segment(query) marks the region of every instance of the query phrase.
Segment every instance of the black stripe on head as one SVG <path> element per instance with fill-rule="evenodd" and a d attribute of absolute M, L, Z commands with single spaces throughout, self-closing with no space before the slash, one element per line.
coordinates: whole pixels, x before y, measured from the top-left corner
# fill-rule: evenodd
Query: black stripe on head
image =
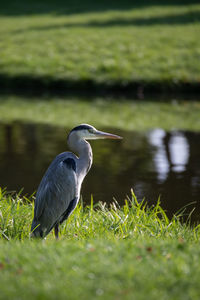
<path fill-rule="evenodd" d="M 82 125 L 77 126 L 71 130 L 71 132 L 81 130 L 86 130 L 94 128 L 93 127 L 89 125 L 86 124 L 82 124 Z"/>

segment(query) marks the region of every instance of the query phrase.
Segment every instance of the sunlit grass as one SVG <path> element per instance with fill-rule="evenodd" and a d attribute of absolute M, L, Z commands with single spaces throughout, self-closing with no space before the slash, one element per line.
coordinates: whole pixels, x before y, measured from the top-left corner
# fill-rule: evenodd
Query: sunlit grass
<path fill-rule="evenodd" d="M 140 5 L 140 1 L 132 3 L 127 1 L 106 2 L 96 3 L 88 0 L 83 8 L 81 1 L 69 2 L 60 1 L 57 5 L 48 2 L 38 3 L 39 1 L 30 2 L 28 12 L 32 10 L 36 13 L 26 15 L 27 5 L 26 1 L 21 1 L 20 7 L 13 8 L 14 3 L 1 3 L 2 13 L 0 24 L 1 46 L 1 74 L 8 77 L 8 82 L 19 75 L 24 75 L 33 78 L 45 78 L 46 83 L 53 79 L 58 80 L 63 79 L 69 82 L 86 82 L 90 79 L 93 83 L 111 85 L 116 82 L 120 86 L 124 86 L 130 82 L 149 83 L 173 85 L 184 84 L 188 82 L 199 82 L 200 64 L 200 41 L 198 37 L 200 28 L 200 5 L 186 0 L 181 6 L 171 2 L 163 4 L 159 2 L 150 1 L 145 5 Z M 17 15 L 12 16 L 13 10 Z"/>
<path fill-rule="evenodd" d="M 146 299 L 146 294 L 150 300 L 165 299 L 199 299 L 199 284 L 200 272 L 199 261 L 200 251 L 199 247 L 200 227 L 181 223 L 181 216 L 177 214 L 172 219 L 168 218 L 158 202 L 154 207 L 147 208 L 144 203 L 138 203 L 133 192 L 121 208 L 115 202 L 109 207 L 102 203 L 94 206 L 91 198 L 91 206 L 83 207 L 81 202 L 65 224 L 61 227 L 60 240 L 56 241 L 52 232 L 45 241 L 29 239 L 30 226 L 33 213 L 33 203 L 19 194 L 14 196 L 1 190 L 0 197 L 0 287 L 1 291 L 0 299 L 67 299 L 95 299 L 101 297 L 105 299 Z"/>
<path fill-rule="evenodd" d="M 180 219 L 181 215 L 175 215 L 170 221 L 158 201 L 156 205 L 148 208 L 144 202 L 138 203 L 133 191 L 130 198 L 127 198 L 123 206 L 121 208 L 117 202 L 113 202 L 109 208 L 105 203 L 100 203 L 93 205 L 93 198 L 90 206 L 83 207 L 82 201 L 80 202 L 73 214 L 61 227 L 61 239 L 80 240 L 102 238 L 118 238 L 116 239 L 133 238 L 135 239 L 140 238 L 167 238 L 174 239 L 183 238 L 189 240 L 198 240 L 200 233 L 199 226 L 195 229 L 191 230 L 185 223 L 181 224 Z M 29 238 L 30 227 L 33 216 L 33 197 L 31 200 L 19 194 L 13 196 L 5 191 L 1 190 L 0 199 L 1 228 L 0 233 L 0 238 L 8 240 L 23 240 Z M 53 233 L 47 237 L 51 239 Z"/>

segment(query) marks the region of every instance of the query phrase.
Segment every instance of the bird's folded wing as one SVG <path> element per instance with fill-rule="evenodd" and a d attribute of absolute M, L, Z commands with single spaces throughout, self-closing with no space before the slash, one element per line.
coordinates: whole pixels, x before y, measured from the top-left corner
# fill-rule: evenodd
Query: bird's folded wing
<path fill-rule="evenodd" d="M 67 158 L 55 163 L 54 160 L 47 170 L 40 184 L 36 195 L 34 215 L 34 218 L 37 219 L 46 215 L 47 218 L 54 219 L 59 219 L 67 209 L 70 203 L 74 198 L 78 196 L 77 180 L 76 173 L 76 164 L 75 159 L 72 163 L 73 158 Z"/>

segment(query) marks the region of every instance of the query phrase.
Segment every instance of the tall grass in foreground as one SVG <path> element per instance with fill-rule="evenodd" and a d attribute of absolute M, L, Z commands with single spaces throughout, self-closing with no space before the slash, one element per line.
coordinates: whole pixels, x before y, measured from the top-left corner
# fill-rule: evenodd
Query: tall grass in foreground
<path fill-rule="evenodd" d="M 199 300 L 200 296 L 199 286 L 200 270 L 199 260 L 200 252 L 199 244 L 200 230 L 199 226 L 191 228 L 190 224 L 182 223 L 180 214 L 169 220 L 159 203 L 149 209 L 145 203 L 138 203 L 133 192 L 121 208 L 114 202 L 109 208 L 103 202 L 94 206 L 92 197 L 90 206 L 83 206 L 81 201 L 75 211 L 61 228 L 60 241 L 55 241 L 53 234 L 49 234 L 45 242 L 38 240 L 28 240 L 33 210 L 32 197 L 27 198 L 20 195 L 13 195 L 0 190 L 0 299 L 20 299 L 25 300 L 46 299 L 50 300 L 59 299 L 81 299 L 85 300 L 101 298 L 107 300 L 119 299 L 128 300 L 145 300 L 148 294 L 148 300 L 172 299 Z"/>
<path fill-rule="evenodd" d="M 126 199 L 124 204 L 121 208 L 117 202 L 113 202 L 109 207 L 104 203 L 100 203 L 93 205 L 93 199 L 91 196 L 91 205 L 84 207 L 81 200 L 69 219 L 61 227 L 60 235 L 61 239 L 82 240 L 101 238 L 113 239 L 115 237 L 116 239 L 139 238 L 150 238 L 198 240 L 200 236 L 200 227 L 198 226 L 192 228 L 186 223 L 181 223 L 181 214 L 175 216 L 170 220 L 160 205 L 159 199 L 155 206 L 149 207 L 143 202 L 139 204 L 132 190 L 131 197 Z M 34 207 L 33 202 L 33 196 L 29 199 L 24 196 L 22 197 L 20 193 L 14 196 L 8 193 L 4 190 L 0 190 L 0 239 L 13 240 L 21 240 L 28 239 L 29 236 Z M 48 239 L 54 238 L 52 233 L 48 235 Z"/>

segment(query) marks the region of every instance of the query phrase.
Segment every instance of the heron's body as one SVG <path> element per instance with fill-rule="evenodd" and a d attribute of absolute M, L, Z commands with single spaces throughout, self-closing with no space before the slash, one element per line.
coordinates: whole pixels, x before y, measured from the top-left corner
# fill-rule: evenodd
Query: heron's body
<path fill-rule="evenodd" d="M 88 172 L 92 164 L 92 150 L 90 144 L 85 139 L 106 138 L 106 134 L 110 138 L 121 138 L 117 136 L 97 131 L 94 127 L 86 124 L 82 124 L 71 131 L 68 137 L 68 142 L 69 146 L 78 156 L 70 152 L 65 152 L 58 155 L 52 162 L 43 177 L 36 194 L 34 213 L 34 217 L 31 228 L 32 236 L 39 237 L 45 237 L 54 227 L 56 236 L 58 238 L 58 227 L 62 222 L 66 220 L 75 208 L 79 200 L 81 187 L 84 178 Z M 87 131 L 91 133 L 87 135 Z"/>

